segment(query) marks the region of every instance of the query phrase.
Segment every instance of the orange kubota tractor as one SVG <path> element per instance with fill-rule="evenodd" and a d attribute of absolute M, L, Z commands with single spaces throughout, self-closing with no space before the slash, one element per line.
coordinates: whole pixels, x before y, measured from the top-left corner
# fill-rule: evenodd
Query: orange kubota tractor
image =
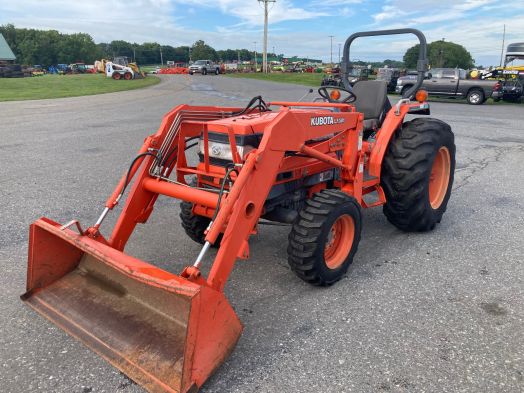
<path fill-rule="evenodd" d="M 197 390 L 233 350 L 243 326 L 222 292 L 237 259 L 249 256 L 248 241 L 262 219 L 292 224 L 288 250 L 289 265 L 299 278 L 316 285 L 330 285 L 340 279 L 353 261 L 361 235 L 362 209 L 382 205 L 386 216 L 392 224 L 404 231 L 430 231 L 441 219 L 450 196 L 455 165 L 454 137 L 449 125 L 436 119 L 422 118 L 405 121 L 406 114 L 430 114 L 425 92 L 418 91 L 427 68 L 425 37 L 416 29 L 355 33 L 345 42 L 342 70 L 347 88 L 320 87 L 321 102 L 265 102 L 257 96 L 244 108 L 179 105 L 166 115 L 156 133 L 148 137 L 108 201 L 96 225 L 84 230 L 76 220 L 63 225 L 46 218 L 37 219 L 30 228 L 27 292 L 22 298 L 26 303 L 90 347 L 149 391 L 185 392 Z M 388 99 L 386 81 L 361 81 L 351 88 L 347 79 L 351 43 L 357 37 L 412 33 L 420 39 L 418 82 L 407 96 L 391 107 Z M 136 225 L 147 221 L 160 194 L 181 200 L 181 222 L 189 237 L 203 245 L 201 252 L 179 275 L 167 272 L 125 253 L 124 248 Z M 108 212 L 124 201 L 123 194 L 130 188 L 122 211 L 110 236 L 102 236 L 101 225 Z M 189 166 L 186 151 L 197 139 L 200 146 L 198 166 Z M 213 262 L 205 259 L 210 246 L 219 248 Z M 212 264 L 207 278 L 201 274 L 201 264 Z"/>

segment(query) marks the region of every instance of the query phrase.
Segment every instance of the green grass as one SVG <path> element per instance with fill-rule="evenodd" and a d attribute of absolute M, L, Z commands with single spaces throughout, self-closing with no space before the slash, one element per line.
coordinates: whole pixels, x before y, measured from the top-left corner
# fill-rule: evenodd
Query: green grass
<path fill-rule="evenodd" d="M 80 75 L 46 75 L 39 77 L 17 78 L 0 78 L 0 101 L 10 101 L 58 98 L 90 95 L 122 91 L 136 89 L 154 85 L 160 82 L 160 78 L 153 76 L 149 76 L 143 79 L 129 80 L 114 80 L 102 74 L 84 74 Z"/>
<path fill-rule="evenodd" d="M 157 67 L 163 68 L 162 67 L 161 65 L 149 65 L 147 66 L 140 66 L 140 70 L 143 72 L 150 72 L 156 70 Z"/>
<path fill-rule="evenodd" d="M 320 87 L 321 82 L 324 74 L 320 73 L 273 73 L 269 74 L 257 73 L 237 73 L 235 74 L 226 74 L 227 77 L 256 79 L 260 80 L 276 82 L 298 84 L 316 87 Z"/>

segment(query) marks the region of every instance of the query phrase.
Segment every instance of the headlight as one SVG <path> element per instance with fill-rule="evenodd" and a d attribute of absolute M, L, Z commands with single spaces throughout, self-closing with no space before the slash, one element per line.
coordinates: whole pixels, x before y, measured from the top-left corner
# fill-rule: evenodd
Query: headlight
<path fill-rule="evenodd" d="M 402 85 L 403 81 L 399 79 L 397 81 L 397 85 Z"/>
<path fill-rule="evenodd" d="M 215 158 L 226 160 L 233 161 L 233 158 L 230 144 L 211 141 L 208 141 L 208 148 L 209 156 Z M 249 145 L 243 146 L 237 146 L 237 152 L 242 160 L 250 151 L 254 150 L 254 147 Z M 203 139 L 199 139 L 199 150 L 201 154 L 204 154 L 204 144 Z"/>

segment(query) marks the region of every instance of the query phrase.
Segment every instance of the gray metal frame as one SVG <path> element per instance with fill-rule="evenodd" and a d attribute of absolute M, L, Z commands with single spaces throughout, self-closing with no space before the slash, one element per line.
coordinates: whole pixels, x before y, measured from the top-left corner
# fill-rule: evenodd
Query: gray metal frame
<path fill-rule="evenodd" d="M 417 90 L 421 87 L 424 80 L 425 74 L 428 70 L 427 47 L 426 39 L 423 33 L 416 29 L 407 28 L 405 29 L 396 29 L 375 31 L 359 32 L 352 34 L 346 41 L 344 45 L 343 57 L 341 65 L 342 79 L 345 88 L 351 91 L 351 87 L 348 78 L 351 67 L 350 56 L 350 46 L 356 38 L 363 37 L 387 35 L 408 34 L 414 34 L 418 38 L 420 43 L 419 52 L 419 58 L 417 64 L 417 70 L 418 74 L 417 81 L 413 87 L 407 92 L 405 98 L 412 98 L 415 94 Z"/>

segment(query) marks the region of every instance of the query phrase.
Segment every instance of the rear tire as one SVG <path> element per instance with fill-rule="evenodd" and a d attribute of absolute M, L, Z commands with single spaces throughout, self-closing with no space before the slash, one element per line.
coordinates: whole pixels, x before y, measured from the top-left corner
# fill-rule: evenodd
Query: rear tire
<path fill-rule="evenodd" d="M 475 105 L 480 105 L 484 103 L 484 94 L 482 90 L 477 89 L 473 89 L 468 92 L 466 99 L 468 103 L 468 104 Z"/>
<path fill-rule="evenodd" d="M 202 69 L 202 75 L 207 75 L 207 69 L 203 68 L 205 69 Z"/>
<path fill-rule="evenodd" d="M 215 71 L 215 75 L 219 75 L 220 74 L 220 70 L 217 68 Z"/>
<path fill-rule="evenodd" d="M 288 255 L 288 262 L 291 268 L 299 278 L 313 285 L 328 286 L 341 279 L 345 274 L 357 250 L 361 232 L 362 223 L 360 206 L 354 198 L 339 190 L 322 190 L 307 201 L 305 207 L 300 211 L 289 236 Z"/>
<path fill-rule="evenodd" d="M 115 80 L 120 80 L 121 78 L 121 74 L 116 72 L 115 71 L 112 75 L 112 78 Z"/>
<path fill-rule="evenodd" d="M 454 177 L 455 163 L 455 152 L 454 135 L 449 125 L 439 120 L 430 118 L 418 118 L 403 124 L 395 134 L 389 144 L 382 166 L 381 183 L 386 196 L 386 202 L 383 211 L 389 221 L 398 228 L 404 231 L 426 231 L 433 230 L 445 211 L 450 197 Z"/>
<path fill-rule="evenodd" d="M 131 73 L 130 72 L 126 72 L 124 75 L 124 79 L 127 80 L 131 80 L 133 77 Z"/>

